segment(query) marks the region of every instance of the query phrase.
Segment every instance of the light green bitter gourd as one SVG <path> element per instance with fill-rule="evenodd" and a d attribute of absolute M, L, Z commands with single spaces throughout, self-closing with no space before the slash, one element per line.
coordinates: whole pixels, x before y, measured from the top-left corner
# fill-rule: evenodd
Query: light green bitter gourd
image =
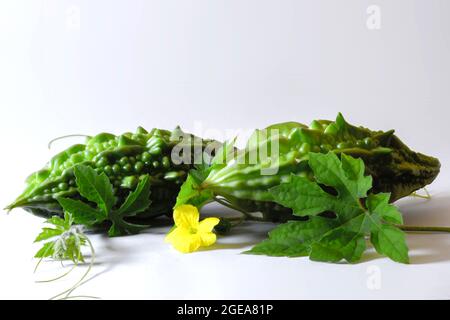
<path fill-rule="evenodd" d="M 335 121 L 323 120 L 314 120 L 309 127 L 301 123 L 291 122 L 272 125 L 266 129 L 264 134 L 257 130 L 247 144 L 246 148 L 237 152 L 233 160 L 212 167 L 208 175 L 200 185 L 199 189 L 212 191 L 214 197 L 220 197 L 236 208 L 250 212 L 262 212 L 265 220 L 280 221 L 292 218 L 290 210 L 272 202 L 270 188 L 288 180 L 292 174 L 313 178 L 311 171 L 308 166 L 308 152 L 319 152 L 324 153 L 333 152 L 339 155 L 343 153 L 363 160 L 366 168 L 366 174 L 372 175 L 374 183 L 373 192 L 390 192 L 392 202 L 408 195 L 432 182 L 438 174 L 440 169 L 440 162 L 436 158 L 412 151 L 395 135 L 393 130 L 387 131 L 373 131 L 363 127 L 354 126 L 348 123 L 340 113 Z M 267 157 L 259 159 L 256 163 L 250 163 L 251 154 L 255 155 L 255 149 L 267 150 Z M 278 142 L 279 150 L 276 158 L 271 157 L 270 151 L 275 138 Z M 276 129 L 279 134 L 271 135 L 271 129 Z M 240 158 L 247 159 L 246 163 L 236 161 Z"/>

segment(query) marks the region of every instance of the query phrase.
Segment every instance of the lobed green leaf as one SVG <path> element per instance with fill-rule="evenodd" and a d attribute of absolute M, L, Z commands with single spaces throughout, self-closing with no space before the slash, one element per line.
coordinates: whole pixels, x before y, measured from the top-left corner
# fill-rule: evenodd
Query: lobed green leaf
<path fill-rule="evenodd" d="M 393 205 L 389 204 L 390 194 L 386 193 L 381 193 L 377 194 L 370 194 L 366 200 L 366 205 L 369 211 L 374 214 L 378 215 L 379 217 L 387 222 L 395 224 L 403 224 L 403 219 L 401 214 L 397 208 Z"/>
<path fill-rule="evenodd" d="M 54 242 L 46 242 L 40 250 L 38 250 L 34 257 L 37 258 L 44 258 L 53 256 L 54 252 Z"/>
<path fill-rule="evenodd" d="M 371 235 L 371 241 L 375 248 L 378 253 L 383 254 L 387 256 L 394 261 L 407 264 L 409 261 L 408 253 L 408 249 L 405 238 L 405 235 L 403 231 L 393 226 L 389 225 L 382 224 L 374 226 Z"/>
<path fill-rule="evenodd" d="M 140 181 L 138 185 L 134 191 L 129 194 L 125 201 L 121 206 L 117 212 L 117 214 L 123 217 L 126 216 L 133 216 L 146 210 L 147 210 L 151 203 L 150 196 L 151 191 L 150 189 L 151 183 L 148 175 L 145 175 Z"/>
<path fill-rule="evenodd" d="M 333 153 L 323 154 L 309 153 L 309 164 L 314 174 L 315 182 L 303 177 L 292 176 L 289 182 L 280 184 L 270 190 L 274 200 L 278 203 L 293 210 L 295 215 L 304 216 L 310 216 L 308 221 L 292 221 L 279 226 L 269 233 L 269 238 L 253 247 L 248 253 L 276 256 L 309 256 L 311 260 L 331 262 L 338 262 L 342 260 L 352 263 L 359 261 L 366 248 L 366 236 L 370 235 L 370 239 L 376 250 L 397 262 L 408 263 L 408 250 L 403 232 L 393 224 L 403 224 L 402 216 L 397 208 L 389 203 L 390 194 L 384 193 L 366 195 L 372 186 L 372 180 L 370 176 L 365 176 L 364 164 L 361 159 L 355 159 L 342 153 L 341 160 Z M 324 218 L 316 215 L 330 210 L 336 214 L 336 219 Z M 322 184 L 337 191 L 336 197 L 322 189 Z"/>
<path fill-rule="evenodd" d="M 71 214 L 75 223 L 84 225 L 88 226 L 92 226 L 97 223 L 99 223 L 107 219 L 107 215 L 101 210 L 92 208 L 92 207 L 84 202 L 78 200 L 74 200 L 69 198 L 58 198 L 57 200 L 62 207 L 64 211 Z"/>
<path fill-rule="evenodd" d="M 113 187 L 105 173 L 99 175 L 95 170 L 90 167 L 82 165 L 77 165 L 79 166 L 74 167 L 74 172 L 78 189 L 81 195 L 88 200 L 97 204 L 100 209 L 106 214 L 109 212 L 114 205 L 116 200 L 113 193 Z"/>
<path fill-rule="evenodd" d="M 326 233 L 336 226 L 336 222 L 334 219 L 330 219 L 317 216 L 312 216 L 306 221 L 290 221 L 284 224 L 279 225 L 269 233 L 269 238 L 266 240 L 256 245 L 245 253 L 258 254 L 264 254 L 272 256 L 287 256 L 291 257 L 300 256 L 305 256 L 309 254 L 311 244 L 318 240 Z"/>
<path fill-rule="evenodd" d="M 334 207 L 335 197 L 326 192 L 316 183 L 307 178 L 293 175 L 289 183 L 284 183 L 270 189 L 270 192 L 276 202 L 286 207 L 293 209 L 294 214 L 298 216 L 303 216 L 316 215 L 325 211 L 332 210 Z"/>
<path fill-rule="evenodd" d="M 213 192 L 210 190 L 202 190 L 200 187 L 201 182 L 200 177 L 204 176 L 196 170 L 191 170 L 186 180 L 182 185 L 176 201 L 175 207 L 185 204 L 190 204 L 195 206 L 199 208 L 205 204 L 213 199 Z"/>
<path fill-rule="evenodd" d="M 34 241 L 35 242 L 39 242 L 45 240 L 47 240 L 60 235 L 64 232 L 64 230 L 51 228 L 43 228 L 41 232 L 36 238 Z"/>

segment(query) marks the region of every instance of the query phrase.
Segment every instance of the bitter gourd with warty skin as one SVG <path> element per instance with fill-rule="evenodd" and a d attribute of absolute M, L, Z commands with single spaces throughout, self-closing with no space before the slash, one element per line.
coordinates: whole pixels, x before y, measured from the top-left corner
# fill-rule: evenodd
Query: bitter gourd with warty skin
<path fill-rule="evenodd" d="M 139 217 L 150 217 L 170 213 L 179 190 L 180 186 L 184 181 L 188 172 L 193 166 L 189 163 L 175 164 L 170 157 L 173 147 L 181 142 L 189 145 L 192 150 L 192 157 L 196 150 L 203 151 L 206 144 L 217 143 L 209 140 L 192 139 L 195 136 L 185 134 L 178 128 L 173 131 L 154 129 L 148 132 L 140 126 L 135 133 L 125 133 L 118 136 L 108 133 L 102 133 L 92 137 L 88 137 L 85 144 L 76 144 L 53 157 L 46 167 L 28 177 L 26 190 L 7 209 L 20 207 L 37 215 L 46 216 L 57 214 L 62 215 L 62 210 L 57 200 L 59 198 L 81 198 L 77 189 L 73 168 L 77 165 L 86 165 L 92 167 L 99 173 L 105 173 L 114 187 L 114 193 L 121 204 L 129 193 L 138 183 L 140 175 L 149 175 L 151 186 L 151 206 L 146 212 L 139 215 Z M 202 147 L 194 148 L 195 141 L 201 141 Z"/>
<path fill-rule="evenodd" d="M 289 179 L 292 174 L 313 178 L 307 162 L 309 152 L 334 152 L 338 154 L 344 153 L 361 159 L 365 162 L 366 173 L 373 177 L 373 192 L 391 192 L 391 202 L 404 197 L 432 182 L 439 173 L 440 164 L 437 159 L 411 150 L 391 131 L 375 131 L 351 125 L 339 114 L 335 121 L 321 120 L 313 121 L 310 126 L 294 122 L 273 125 L 267 128 L 268 135 L 262 138 L 255 132 L 256 139 L 250 139 L 246 148 L 236 152 L 245 158 L 249 158 L 252 149 L 269 149 L 268 159 L 260 159 L 255 163 L 241 163 L 233 161 L 213 165 L 208 174 L 199 187 L 205 190 L 210 190 L 214 196 L 221 197 L 237 208 L 250 212 L 262 211 L 265 218 L 274 221 L 285 220 L 292 217 L 289 210 L 273 202 L 269 189 Z M 184 135 L 180 129 L 172 131 L 154 129 L 148 132 L 141 127 L 134 133 L 127 133 L 117 136 L 107 133 L 88 138 L 85 144 L 77 144 L 55 156 L 45 168 L 28 177 L 26 190 L 7 209 L 21 207 L 35 214 L 45 216 L 56 214 L 62 215 L 62 210 L 57 199 L 62 198 L 80 199 L 74 175 L 74 167 L 81 164 L 92 167 L 99 173 L 105 173 L 114 186 L 114 192 L 120 204 L 136 186 L 141 175 L 148 175 L 151 183 L 151 207 L 145 212 L 138 215 L 143 218 L 152 217 L 164 214 L 170 214 L 181 185 L 186 179 L 188 171 L 195 167 L 193 159 L 196 151 L 215 150 L 211 143 L 217 146 L 218 142 L 196 139 L 183 139 L 180 143 L 187 143 L 193 151 L 189 161 L 180 163 L 172 158 L 174 148 L 180 144 L 179 138 Z M 279 148 L 276 161 L 271 160 L 270 149 L 276 138 Z M 271 129 L 277 129 L 278 135 L 271 135 Z M 196 140 L 201 144 L 201 148 L 195 149 Z"/>
<path fill-rule="evenodd" d="M 250 139 L 246 148 L 238 153 L 235 159 L 224 164 L 215 166 L 200 186 L 201 189 L 210 190 L 217 196 L 222 197 L 234 206 L 249 212 L 256 211 L 261 211 L 268 220 L 284 220 L 291 217 L 288 210 L 272 202 L 270 188 L 288 180 L 292 174 L 313 178 L 308 165 L 308 155 L 310 151 L 324 153 L 333 152 L 339 155 L 343 153 L 363 160 L 366 168 L 366 174 L 373 176 L 373 192 L 391 192 L 391 202 L 409 195 L 415 191 L 431 183 L 439 173 L 440 165 L 438 159 L 411 150 L 395 135 L 393 130 L 387 131 L 373 131 L 363 127 L 357 127 L 347 123 L 340 113 L 335 121 L 323 120 L 314 120 L 309 127 L 301 123 L 291 122 L 272 125 L 266 129 L 262 139 Z M 249 160 L 251 152 L 258 148 L 268 150 L 267 158 L 252 164 L 247 164 L 236 161 L 239 157 Z M 271 145 L 275 138 L 280 147 L 276 161 L 270 155 Z M 277 135 L 271 135 L 272 129 L 276 129 Z M 275 173 L 269 174 L 272 165 Z M 253 136 L 258 138 L 258 129 Z M 268 174 L 263 174 L 264 169 Z"/>

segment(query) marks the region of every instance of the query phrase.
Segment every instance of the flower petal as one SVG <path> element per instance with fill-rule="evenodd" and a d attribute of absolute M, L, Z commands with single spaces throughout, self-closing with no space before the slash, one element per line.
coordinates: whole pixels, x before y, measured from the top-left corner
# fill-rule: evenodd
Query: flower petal
<path fill-rule="evenodd" d="M 206 218 L 199 223 L 198 228 L 198 232 L 201 233 L 211 232 L 216 225 L 220 222 L 220 219 L 213 217 L 209 217 L 211 218 Z"/>
<path fill-rule="evenodd" d="M 210 232 L 206 232 L 208 233 L 200 233 L 201 241 L 201 245 L 204 246 L 210 246 L 215 243 L 217 238 L 215 233 Z"/>
<path fill-rule="evenodd" d="M 181 228 L 177 228 L 169 233 L 166 237 L 166 241 L 171 243 L 174 248 L 179 251 L 183 253 L 189 253 L 197 250 L 201 246 L 202 242 L 201 237 L 197 234 L 191 234 L 188 230 Z"/>
<path fill-rule="evenodd" d="M 174 226 L 166 236 L 165 238 L 165 242 L 171 243 L 176 238 L 180 236 L 183 236 L 182 230 L 184 229 L 176 227 L 175 227 Z"/>
<path fill-rule="evenodd" d="M 199 219 L 199 214 L 198 210 L 195 206 L 189 205 L 182 205 L 174 209 L 173 217 L 176 225 L 178 227 L 187 228 L 185 229 L 197 228 Z"/>

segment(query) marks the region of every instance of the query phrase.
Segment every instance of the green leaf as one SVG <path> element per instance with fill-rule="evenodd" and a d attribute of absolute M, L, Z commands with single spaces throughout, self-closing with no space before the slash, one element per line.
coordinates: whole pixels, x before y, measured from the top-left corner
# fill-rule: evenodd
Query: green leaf
<path fill-rule="evenodd" d="M 189 173 L 197 184 L 201 184 L 208 176 L 211 171 L 222 165 L 218 164 L 213 164 L 209 165 L 206 163 L 201 163 L 203 164 L 198 164 L 194 165 L 194 169 L 190 170 Z"/>
<path fill-rule="evenodd" d="M 86 245 L 88 241 L 81 229 L 77 228 L 72 228 L 74 221 L 71 214 L 65 211 L 64 219 L 57 217 L 58 218 L 52 217 L 45 222 L 56 225 L 57 229 L 49 228 L 43 228 L 42 232 L 39 234 L 35 241 L 41 241 L 55 238 L 55 239 L 44 244 L 39 251 L 35 254 L 35 258 L 40 258 L 40 259 L 48 257 L 58 260 L 70 260 L 77 264 L 77 263 L 85 261 L 81 251 L 81 247 Z"/>
<path fill-rule="evenodd" d="M 72 214 L 69 212 L 64 212 L 64 226 L 65 230 L 69 230 L 72 225 L 73 225 L 74 221 Z"/>
<path fill-rule="evenodd" d="M 61 253 L 63 259 L 72 261 L 75 263 L 80 262 L 84 262 L 84 258 L 82 253 L 81 251 L 81 247 L 85 245 L 86 241 L 82 238 L 79 237 L 79 235 L 71 235 L 70 237 L 65 240 L 65 247 Z"/>
<path fill-rule="evenodd" d="M 66 221 L 60 217 L 58 216 L 53 216 L 46 220 L 46 223 L 51 224 L 58 228 L 62 229 L 66 229 Z"/>
<path fill-rule="evenodd" d="M 89 201 L 97 204 L 97 209 L 92 208 L 88 203 L 81 201 L 65 198 L 57 199 L 66 212 L 72 213 L 74 222 L 89 226 L 108 220 L 112 223 L 108 234 L 111 236 L 117 236 L 137 233 L 141 230 L 148 227 L 147 225 L 138 225 L 130 223 L 124 220 L 125 217 L 133 216 L 148 209 L 151 203 L 150 198 L 150 189 L 151 183 L 148 175 L 143 177 L 138 184 L 135 190 L 129 194 L 118 210 L 114 210 L 116 199 L 113 192 L 113 187 L 108 178 L 104 173 L 99 175 L 91 167 L 80 165 L 74 168 L 77 184 L 80 194 Z M 67 251 L 68 256 L 73 256 L 77 253 L 72 253 Z"/>
<path fill-rule="evenodd" d="M 213 199 L 213 195 L 212 191 L 208 190 L 202 190 L 200 187 L 201 182 L 200 177 L 204 176 L 196 170 L 191 170 L 186 180 L 182 185 L 176 201 L 175 207 L 185 204 L 190 204 L 195 206 L 199 208 L 208 202 Z"/>
<path fill-rule="evenodd" d="M 341 154 L 342 171 L 351 183 L 346 184 L 353 189 L 352 194 L 359 198 L 363 198 L 367 196 L 367 192 L 372 188 L 372 176 L 365 176 L 365 168 L 364 163 L 362 159 L 356 159 L 352 157 L 345 154 Z"/>
<path fill-rule="evenodd" d="M 112 237 L 135 234 L 148 227 L 148 225 L 141 225 L 130 223 L 124 220 L 124 218 L 134 216 L 141 212 L 145 211 L 151 205 L 150 196 L 150 188 L 151 184 L 148 174 L 141 179 L 141 180 L 135 190 L 131 192 L 124 202 L 118 210 L 110 210 L 108 218 L 112 223 L 112 224 L 108 232 L 108 236 Z"/>
<path fill-rule="evenodd" d="M 317 216 L 313 216 L 306 221 L 290 221 L 275 228 L 269 234 L 269 239 L 266 240 L 258 244 L 245 253 L 258 254 L 263 254 L 271 256 L 287 256 L 292 257 L 309 255 L 311 244 L 319 239 L 336 225 L 336 221 L 333 219 L 329 219 Z"/>
<path fill-rule="evenodd" d="M 361 259 L 362 255 L 366 248 L 365 236 L 370 230 L 370 222 L 368 218 L 365 214 L 361 214 L 346 222 L 338 226 L 327 232 L 315 243 L 312 246 L 310 257 L 311 260 L 333 262 L 338 262 L 343 259 L 351 263 L 357 262 Z"/>
<path fill-rule="evenodd" d="M 303 177 L 292 176 L 290 182 L 284 183 L 270 190 L 275 201 L 287 207 L 293 209 L 294 214 L 299 216 L 312 215 L 316 215 L 326 211 L 331 211 L 336 213 L 339 219 L 343 223 L 364 212 L 364 209 L 359 202 L 360 198 L 365 196 L 370 188 L 372 182 L 371 177 L 364 176 L 364 164 L 362 160 L 343 155 L 342 161 L 333 153 L 324 154 L 316 153 L 309 153 L 309 164 L 314 174 L 315 181 L 311 181 Z M 337 195 L 335 196 L 325 192 L 318 183 L 335 189 Z"/>
<path fill-rule="evenodd" d="M 405 235 L 403 231 L 393 226 L 389 225 L 380 224 L 373 227 L 371 235 L 371 241 L 375 248 L 378 253 L 383 254 L 387 256 L 396 262 L 405 263 L 405 264 L 409 263 L 408 250 L 407 243 L 406 245 Z"/>
<path fill-rule="evenodd" d="M 126 235 L 131 235 L 136 234 L 145 229 L 149 227 L 148 225 L 141 225 L 129 223 L 123 220 L 116 220 L 118 221 L 113 221 L 113 223 L 108 232 L 108 236 L 110 237 L 114 237 Z"/>
<path fill-rule="evenodd" d="M 364 162 L 360 159 L 355 159 L 349 156 L 342 154 L 342 162 L 333 152 L 327 154 L 315 153 L 309 153 L 309 164 L 313 172 L 316 182 L 335 189 L 337 193 L 331 211 L 335 212 L 340 220 L 344 222 L 360 214 L 364 211 L 359 202 L 359 198 L 367 196 L 367 191 L 371 188 L 372 180 L 370 176 L 364 176 Z"/>
<path fill-rule="evenodd" d="M 151 183 L 148 175 L 145 175 L 140 181 L 138 185 L 134 191 L 129 194 L 125 201 L 118 210 L 117 214 L 123 217 L 126 216 L 133 216 L 146 210 L 147 210 L 151 203 L 150 196 L 151 191 L 150 190 Z"/>
<path fill-rule="evenodd" d="M 61 235 L 64 231 L 60 229 L 48 228 L 43 228 L 41 232 L 36 238 L 34 241 L 35 242 L 39 242 L 45 240 Z"/>
<path fill-rule="evenodd" d="M 76 177 L 76 182 L 80 193 L 83 197 L 92 202 L 96 203 L 101 210 L 106 214 L 109 212 L 114 205 L 116 200 L 113 193 L 113 187 L 105 173 L 98 175 L 95 170 L 90 167 L 82 165 L 79 165 L 74 168 L 74 173 Z"/>
<path fill-rule="evenodd" d="M 342 198 L 349 197 L 355 199 L 367 196 L 367 192 L 372 186 L 372 178 L 369 176 L 364 176 L 364 162 L 360 159 L 355 159 L 342 153 L 342 163 L 335 154 L 331 152 L 327 154 L 317 153 L 309 153 L 310 158 L 309 160 L 310 166 L 313 171 L 316 181 L 330 187 L 334 187 L 338 191 Z"/>
<path fill-rule="evenodd" d="M 91 206 L 81 201 L 68 198 L 58 198 L 57 200 L 62 207 L 64 211 L 70 213 L 74 222 L 78 224 L 82 224 L 87 226 L 91 226 L 97 223 L 99 223 L 107 219 L 107 215 L 103 212 L 97 209 L 92 208 Z"/>
<path fill-rule="evenodd" d="M 259 254 L 263 254 L 271 256 L 286 256 L 290 257 L 305 256 L 309 255 L 311 260 L 331 262 L 338 262 L 344 259 L 351 263 L 359 261 L 366 247 L 364 236 L 365 227 L 367 223 L 363 215 L 361 215 L 341 226 L 336 219 L 325 218 L 318 216 L 311 217 L 306 221 L 291 221 L 285 224 L 280 225 L 269 233 L 269 239 L 262 242 L 251 249 L 248 253 Z"/>
<path fill-rule="evenodd" d="M 92 208 L 88 203 L 81 201 L 65 198 L 57 199 L 65 211 L 71 213 L 75 222 L 83 225 L 90 226 L 108 220 L 112 223 L 108 234 L 111 236 L 116 236 L 136 233 L 143 229 L 149 227 L 146 225 L 138 225 L 130 223 L 124 220 L 125 217 L 134 216 L 141 212 L 145 211 L 151 205 L 150 194 L 151 181 L 148 175 L 144 176 L 139 182 L 135 190 L 129 194 L 118 210 L 114 210 L 116 199 L 113 192 L 113 187 L 110 182 L 108 177 L 103 173 L 99 175 L 91 167 L 80 165 L 74 168 L 77 184 L 80 194 L 89 201 L 97 204 L 98 209 Z M 68 252 L 69 256 L 72 253 Z"/>
<path fill-rule="evenodd" d="M 349 231 L 344 228 L 337 228 L 323 237 L 319 241 L 312 244 L 310 259 L 315 261 L 338 262 L 344 259 L 351 263 L 359 261 L 366 248 L 366 244 L 364 234 L 356 232 Z"/>
<path fill-rule="evenodd" d="M 293 209 L 294 214 L 298 216 L 316 215 L 328 210 L 333 210 L 334 207 L 335 197 L 327 193 L 316 183 L 311 181 L 307 178 L 293 175 L 289 183 L 284 183 L 278 186 L 271 188 L 270 192 L 276 202 L 286 207 Z"/>
<path fill-rule="evenodd" d="M 269 238 L 252 248 L 248 253 L 263 254 L 274 256 L 302 256 L 309 255 L 311 260 L 331 262 L 338 262 L 342 260 L 352 263 L 360 260 L 366 248 L 366 237 L 370 235 L 371 242 L 379 253 L 387 256 L 396 262 L 408 263 L 408 251 L 403 232 L 392 224 L 402 224 L 402 217 L 397 208 L 389 203 L 390 194 L 383 193 L 366 195 L 372 186 L 372 178 L 364 175 L 365 170 L 363 161 L 343 154 L 340 159 L 333 153 L 323 154 L 309 153 L 309 165 L 314 174 L 315 181 L 311 181 L 304 177 L 292 176 L 289 182 L 280 185 L 269 190 L 275 202 L 292 209 L 295 215 L 302 216 L 309 216 L 309 221 L 292 221 L 279 226 L 269 233 Z M 336 219 L 323 218 L 316 215 L 330 211 L 336 214 Z"/>
<path fill-rule="evenodd" d="M 50 257 L 53 255 L 54 251 L 54 242 L 48 242 L 43 245 L 43 246 L 35 255 L 34 257 L 37 258 L 43 258 Z"/>
<path fill-rule="evenodd" d="M 366 206 L 370 212 L 376 214 L 381 218 L 387 222 L 395 224 L 403 224 L 403 219 L 401 214 L 398 210 L 394 205 L 389 204 L 390 194 L 388 193 L 380 193 L 378 194 L 370 194 L 366 200 Z"/>

